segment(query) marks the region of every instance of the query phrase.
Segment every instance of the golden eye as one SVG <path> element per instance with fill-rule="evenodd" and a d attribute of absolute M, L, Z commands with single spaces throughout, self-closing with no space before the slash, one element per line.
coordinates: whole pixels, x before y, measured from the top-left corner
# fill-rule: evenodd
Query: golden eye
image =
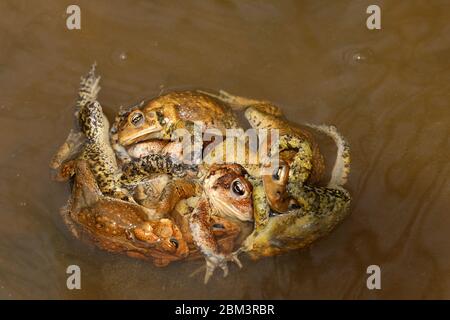
<path fill-rule="evenodd" d="M 242 196 L 246 194 L 246 190 L 245 187 L 239 179 L 237 179 L 233 181 L 231 185 L 231 189 L 234 194 L 238 196 Z"/>
<path fill-rule="evenodd" d="M 131 117 L 130 121 L 133 126 L 138 127 L 142 125 L 144 121 L 144 116 L 142 112 L 135 112 Z"/>

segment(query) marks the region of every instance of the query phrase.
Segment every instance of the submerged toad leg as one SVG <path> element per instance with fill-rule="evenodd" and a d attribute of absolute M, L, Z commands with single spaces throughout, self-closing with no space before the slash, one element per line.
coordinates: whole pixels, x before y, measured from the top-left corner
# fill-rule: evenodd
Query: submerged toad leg
<path fill-rule="evenodd" d="M 53 157 L 50 163 L 50 168 L 56 170 L 61 168 L 62 164 L 69 159 L 74 157 L 78 153 L 80 152 L 84 142 L 85 142 L 85 135 L 81 132 L 74 132 L 74 130 L 71 130 L 68 136 L 63 144 L 59 148 L 55 155 Z"/>
<path fill-rule="evenodd" d="M 235 253 L 226 255 L 220 252 L 218 244 L 210 228 L 211 224 L 210 221 L 211 207 L 205 195 L 203 195 L 193 212 L 190 218 L 190 227 L 193 239 L 204 255 L 206 260 L 206 271 L 204 281 L 205 285 L 208 282 L 214 271 L 219 266 L 224 272 L 224 277 L 228 275 L 228 270 L 227 261 L 234 261 L 240 268 L 242 265 Z"/>

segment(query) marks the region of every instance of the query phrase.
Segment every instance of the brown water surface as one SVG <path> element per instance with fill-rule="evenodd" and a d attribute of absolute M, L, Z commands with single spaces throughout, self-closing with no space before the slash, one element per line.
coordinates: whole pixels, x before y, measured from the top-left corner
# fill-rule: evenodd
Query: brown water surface
<path fill-rule="evenodd" d="M 0 173 L 0 298 L 203 298 L 301 298 L 450 298 L 449 132 L 450 104 L 450 1 L 445 1 L 176 1 L 80 1 L 83 29 L 70 31 L 66 28 L 66 8 L 71 1 L 27 1 L 5 0 L 0 2 Z M 327 123 L 336 125 L 352 146 L 352 175 L 348 186 L 354 197 L 352 215 L 329 236 L 306 250 L 255 262 L 244 259 L 245 269 L 232 268 L 230 276 L 224 279 L 217 274 L 208 286 L 202 286 L 201 276 L 189 277 L 203 262 L 177 263 L 161 270 L 147 263 L 103 252 L 79 242 L 69 234 L 58 213 L 69 194 L 68 186 L 50 181 L 48 161 L 72 125 L 73 106 L 80 76 L 86 72 L 93 61 L 97 61 L 102 78 L 101 101 L 111 117 L 119 107 L 171 89 L 194 87 L 221 89 L 240 95 L 271 100 L 282 106 L 289 118 L 298 122 Z M 367 5 L 377 2 L 382 8 L 382 30 L 370 31 L 365 26 Z M 69 291 L 66 287 L 66 266 L 78 264 L 82 271 L 82 290 Z M 382 289 L 371 291 L 366 288 L 366 267 L 373 264 L 380 265 L 382 273 Z"/>

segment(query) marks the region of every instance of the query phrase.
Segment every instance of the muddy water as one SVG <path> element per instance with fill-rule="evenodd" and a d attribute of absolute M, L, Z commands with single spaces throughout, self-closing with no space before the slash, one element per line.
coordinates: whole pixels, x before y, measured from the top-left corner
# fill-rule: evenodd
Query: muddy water
<path fill-rule="evenodd" d="M 188 1 L 183 4 L 164 1 L 132 1 L 111 3 L 107 1 L 79 1 L 82 17 L 81 31 L 68 31 L 65 25 L 67 1 L 11 1 L 0 2 L 0 173 L 0 298 L 278 298 L 283 299 L 300 298 L 450 298 L 449 132 L 450 102 L 450 1 L 293 1 L 241 3 L 237 1 Z M 332 123 L 347 137 L 352 147 L 353 165 L 349 188 L 355 197 L 352 215 L 329 236 L 303 251 L 257 261 L 244 260 L 245 268 L 239 272 L 234 266 L 227 280 L 217 275 L 208 286 L 201 285 L 201 276 L 189 277 L 203 262 L 178 263 L 161 270 L 146 263 L 103 252 L 78 242 L 69 234 L 58 213 L 69 193 L 68 186 L 50 181 L 47 162 L 72 125 L 73 105 L 80 75 L 84 74 L 94 60 L 98 62 L 103 83 L 100 98 L 109 116 L 113 115 L 121 104 L 126 105 L 170 89 L 193 87 L 223 89 L 241 95 L 272 100 L 282 106 L 289 118 L 299 122 Z M 365 27 L 366 7 L 374 2 L 382 7 L 382 30 L 370 31 Z M 82 272 L 82 290 L 67 291 L 65 269 L 70 264 L 80 265 Z M 382 272 L 382 289 L 371 291 L 366 288 L 366 267 L 379 264 Z"/>

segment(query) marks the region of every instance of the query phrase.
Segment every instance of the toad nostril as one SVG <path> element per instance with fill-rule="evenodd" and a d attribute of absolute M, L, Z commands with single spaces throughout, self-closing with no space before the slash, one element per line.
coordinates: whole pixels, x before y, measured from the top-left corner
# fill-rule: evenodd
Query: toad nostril
<path fill-rule="evenodd" d="M 174 245 L 176 249 L 177 248 L 179 247 L 179 243 L 177 239 L 173 238 L 171 238 L 170 241 L 170 243 Z"/>

